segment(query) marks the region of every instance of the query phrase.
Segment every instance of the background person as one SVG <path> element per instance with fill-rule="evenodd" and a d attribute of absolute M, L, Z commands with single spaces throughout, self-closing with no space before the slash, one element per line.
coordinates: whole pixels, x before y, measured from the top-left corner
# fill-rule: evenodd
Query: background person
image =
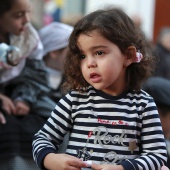
<path fill-rule="evenodd" d="M 26 165 L 26 167 L 34 168 L 30 166 L 32 165 L 36 168 L 32 161 L 31 145 L 32 139 L 33 134 L 44 124 L 45 120 L 41 117 L 30 112 L 31 110 L 30 103 L 22 98 L 24 92 L 26 96 L 30 96 L 29 91 L 30 85 L 27 85 L 27 90 L 22 92 L 16 99 L 12 98 L 12 92 L 14 92 L 17 87 L 13 82 L 15 80 L 20 76 L 25 68 L 26 64 L 26 58 L 30 61 L 35 62 L 33 61 L 41 62 L 42 56 L 43 47 L 37 32 L 31 24 L 29 14 L 31 9 L 31 5 L 29 0 L 1 0 L 0 15 L 0 47 L 4 44 L 8 47 L 14 47 L 19 50 L 12 50 L 6 53 L 8 55 L 1 55 L 0 58 L 0 161 L 0 169 L 24 169 Z M 27 165 L 25 161 L 25 160 L 28 160 Z"/>
<path fill-rule="evenodd" d="M 67 24 L 62 23 L 58 22 L 55 22 L 43 27 L 39 30 L 39 35 L 44 47 L 43 56 L 43 60 L 45 65 L 45 69 L 47 72 L 47 85 L 49 89 L 49 91 L 48 92 L 41 95 L 40 96 L 37 102 L 34 106 L 34 111 L 35 109 L 38 114 L 48 114 L 49 115 L 55 106 L 58 101 L 64 96 L 63 92 L 61 88 L 61 86 L 64 81 L 63 73 L 64 65 L 64 61 L 68 51 L 68 40 L 71 33 L 73 29 L 73 27 Z M 36 75 L 38 80 L 38 74 L 34 74 L 35 77 Z"/>
<path fill-rule="evenodd" d="M 146 92 L 147 92 L 153 97 L 158 109 L 159 114 L 161 121 L 164 134 L 166 141 L 168 154 L 168 158 L 167 165 L 169 169 L 170 167 L 170 80 L 166 79 L 162 77 L 151 77 L 144 83 L 143 88 Z"/>
<path fill-rule="evenodd" d="M 157 41 L 155 45 L 153 50 L 154 54 L 155 55 L 157 56 L 157 60 L 158 60 L 154 75 L 157 76 L 158 76 L 169 79 L 170 81 L 170 66 L 169 68 L 170 62 L 170 27 L 163 27 L 160 31 L 158 36 Z"/>

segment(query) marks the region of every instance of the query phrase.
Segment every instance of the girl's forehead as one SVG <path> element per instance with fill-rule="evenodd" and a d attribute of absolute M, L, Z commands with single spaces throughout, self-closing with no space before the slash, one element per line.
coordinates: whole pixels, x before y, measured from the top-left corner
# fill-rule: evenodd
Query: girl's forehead
<path fill-rule="evenodd" d="M 94 34 L 102 35 L 99 30 L 95 29 L 86 31 L 80 33 L 79 35 L 85 35 L 90 36 Z"/>
<path fill-rule="evenodd" d="M 104 37 L 100 32 L 96 30 L 93 30 L 91 31 L 80 33 L 77 39 L 78 42 L 81 38 L 82 40 L 82 37 L 103 37 L 104 39 Z"/>
<path fill-rule="evenodd" d="M 117 45 L 115 44 L 114 43 L 110 41 L 105 37 L 98 32 L 97 31 L 93 31 L 88 34 L 80 34 L 80 35 L 77 40 L 77 44 L 78 48 L 82 51 L 90 50 L 91 51 L 99 49 L 107 49 L 112 47 Z"/>
<path fill-rule="evenodd" d="M 86 33 L 82 33 L 78 36 L 77 41 L 77 43 L 80 43 L 80 41 L 83 42 L 85 42 L 85 40 L 94 40 L 99 39 L 97 40 L 103 41 L 103 40 L 107 41 L 106 37 L 99 32 L 100 31 L 94 30 Z"/>
<path fill-rule="evenodd" d="M 32 7 L 31 6 L 30 0 L 15 0 L 15 1 L 12 6 L 11 9 L 11 11 L 21 11 L 19 10 L 23 11 L 28 10 Z"/>

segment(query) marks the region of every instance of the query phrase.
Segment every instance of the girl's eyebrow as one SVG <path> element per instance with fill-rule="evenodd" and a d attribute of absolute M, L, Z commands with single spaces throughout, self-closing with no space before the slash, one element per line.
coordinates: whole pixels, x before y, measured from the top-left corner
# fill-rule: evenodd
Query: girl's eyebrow
<path fill-rule="evenodd" d="M 13 12 L 13 15 L 16 15 L 22 13 L 26 13 L 26 11 L 22 10 L 18 11 Z"/>
<path fill-rule="evenodd" d="M 102 45 L 99 45 L 91 47 L 90 48 L 91 51 L 96 50 L 100 48 L 108 49 L 107 48 L 109 47 Z M 81 53 L 85 53 L 84 52 L 81 48 L 80 51 Z"/>
<path fill-rule="evenodd" d="M 94 50 L 100 48 L 109 48 L 107 46 L 101 45 L 96 45 L 98 46 L 94 46 L 89 49 Z"/>

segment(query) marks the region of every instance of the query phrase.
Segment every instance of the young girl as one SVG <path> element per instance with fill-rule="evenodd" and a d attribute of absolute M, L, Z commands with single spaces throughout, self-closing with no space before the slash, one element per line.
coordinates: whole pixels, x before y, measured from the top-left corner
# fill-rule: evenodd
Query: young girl
<path fill-rule="evenodd" d="M 43 169 L 60 170 L 68 169 L 69 170 L 78 170 L 90 166 L 95 170 L 158 170 L 167 162 L 167 156 L 163 133 L 157 109 L 152 97 L 145 92 L 140 90 L 142 82 L 152 73 L 154 63 L 144 36 L 141 31 L 125 13 L 118 9 L 107 9 L 105 10 L 98 10 L 84 17 L 76 24 L 69 41 L 69 55 L 66 59 L 65 68 L 66 80 L 66 84 L 72 91 L 60 100 L 46 123 L 40 131 L 35 136 L 33 142 L 33 152 L 34 158 L 39 167 Z M 70 136 L 66 154 L 58 154 L 58 145 L 62 142 L 64 135 L 70 130 Z"/>
<path fill-rule="evenodd" d="M 44 124 L 45 120 L 33 114 L 29 114 L 31 109 L 30 108 L 30 103 L 24 100 L 21 96 L 27 96 L 32 95 L 27 91 L 22 91 L 19 96 L 16 97 L 15 101 L 11 96 L 15 88 L 19 88 L 12 83 L 16 78 L 20 76 L 24 69 L 26 64 L 26 58 L 33 62 L 33 58 L 40 62 L 42 58 L 43 47 L 38 35 L 38 34 L 29 21 L 30 20 L 29 15 L 31 9 L 31 5 L 29 0 L 1 0 L 0 4 L 0 53 L 4 55 L 0 55 L 0 154 L 1 160 L 0 169 L 9 169 L 16 168 L 13 163 L 13 167 L 10 167 L 11 159 L 8 158 L 19 156 L 29 156 L 29 158 L 32 158 L 31 146 L 33 134 L 38 131 L 40 127 Z M 26 86 L 29 91 L 30 85 L 26 84 Z M 32 124 L 31 129 L 30 124 Z"/>

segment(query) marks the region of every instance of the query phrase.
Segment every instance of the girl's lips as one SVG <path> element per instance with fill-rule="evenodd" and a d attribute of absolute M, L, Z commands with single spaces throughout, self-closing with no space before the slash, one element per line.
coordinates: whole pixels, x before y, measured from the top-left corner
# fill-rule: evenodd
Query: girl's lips
<path fill-rule="evenodd" d="M 19 31 L 22 32 L 26 30 L 27 29 L 26 26 L 24 26 L 20 28 Z"/>
<path fill-rule="evenodd" d="M 90 75 L 90 79 L 93 83 L 97 83 L 101 81 L 101 76 L 99 74 L 95 73 L 91 73 Z"/>
<path fill-rule="evenodd" d="M 20 28 L 19 31 L 22 32 L 26 29 L 23 27 L 24 28 Z"/>

